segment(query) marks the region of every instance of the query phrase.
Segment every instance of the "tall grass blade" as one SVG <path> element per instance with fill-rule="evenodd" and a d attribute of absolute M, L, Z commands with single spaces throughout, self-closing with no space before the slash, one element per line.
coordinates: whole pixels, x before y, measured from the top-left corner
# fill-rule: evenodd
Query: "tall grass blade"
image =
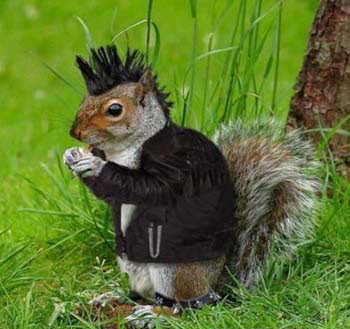
<path fill-rule="evenodd" d="M 220 75 L 217 83 L 213 90 L 210 102 L 212 102 L 219 89 L 222 88 L 225 81 L 228 76 L 229 68 L 229 63 L 233 52 L 229 52 L 231 53 L 228 53 L 224 61 Z M 235 16 L 235 22 L 233 26 L 231 35 L 230 37 L 229 46 L 233 46 L 238 32 L 238 28 L 240 19 L 242 13 L 243 3 L 244 1 L 241 0 L 240 3 L 237 14 Z"/>
<path fill-rule="evenodd" d="M 59 246 L 64 244 L 69 240 L 86 231 L 85 228 L 83 228 L 65 237 L 49 247 L 43 250 L 42 253 L 47 253 L 52 250 L 58 247 Z"/>
<path fill-rule="evenodd" d="M 0 237 L 6 233 L 11 229 L 8 228 L 3 230 L 0 232 Z"/>
<path fill-rule="evenodd" d="M 226 47 L 228 48 L 217 49 L 213 49 L 215 50 L 208 51 L 200 55 L 195 58 L 194 63 L 191 63 L 189 67 L 186 70 L 183 81 L 182 86 L 183 91 L 185 90 L 185 86 L 189 75 L 194 68 L 195 65 L 200 61 L 213 55 L 231 51 L 232 49 L 236 49 L 238 47 Z"/>
<path fill-rule="evenodd" d="M 150 42 L 151 24 L 152 23 L 151 19 L 153 3 L 153 0 L 148 0 L 147 17 L 147 24 L 146 43 L 146 65 L 150 64 L 149 63 L 149 56 Z"/>
<path fill-rule="evenodd" d="M 203 91 L 203 97 L 202 95 L 203 100 L 201 112 L 200 129 L 200 131 L 202 131 L 204 126 L 204 122 L 205 114 L 207 106 L 208 94 L 209 78 L 211 62 L 211 58 L 212 57 L 208 56 L 206 65 L 205 74 L 206 80 L 205 78 L 205 83 Z M 211 52 L 213 43 L 214 33 L 210 33 L 208 44 L 208 52 Z"/>
<path fill-rule="evenodd" d="M 334 127 L 330 128 L 324 128 L 321 126 L 321 122 L 319 120 L 319 127 L 321 128 L 307 130 L 306 133 L 314 131 L 318 131 L 321 135 L 323 137 L 323 141 L 318 145 L 317 150 L 317 154 L 320 158 L 321 152 L 326 148 L 329 142 L 334 135 L 338 133 L 342 133 L 343 130 L 340 128 L 343 126 L 350 120 L 350 115 L 346 115 L 335 124 Z M 349 134 L 349 132 L 346 132 L 345 135 Z"/>
<path fill-rule="evenodd" d="M 184 101 L 182 115 L 181 126 L 184 127 L 185 125 L 187 112 L 188 102 L 190 92 L 188 91 L 184 97 Z"/>
<path fill-rule="evenodd" d="M 143 19 L 129 26 L 118 33 L 114 36 L 111 40 L 112 43 L 116 41 L 120 36 L 137 27 L 143 24 L 147 23 L 147 19 Z"/>
<path fill-rule="evenodd" d="M 112 15 L 110 28 L 111 38 L 116 34 L 116 20 L 118 12 L 118 8 L 117 5 L 113 11 Z"/>
<path fill-rule="evenodd" d="M 190 2 L 191 14 L 192 18 L 196 18 L 197 16 L 197 0 L 189 0 Z"/>
<path fill-rule="evenodd" d="M 198 30 L 197 32 L 198 27 L 197 14 L 197 0 L 188 0 L 190 1 L 191 13 L 193 24 L 192 43 L 192 47 L 191 64 L 193 68 L 192 71 L 190 87 L 188 98 L 186 106 L 185 116 L 183 118 L 183 125 L 186 125 L 186 116 L 188 105 L 192 111 L 193 105 L 193 99 L 195 83 L 195 76 L 196 78 L 195 69 L 195 62 L 197 50 L 197 36 Z M 196 118 L 192 117 L 193 120 L 196 120 Z"/>
<path fill-rule="evenodd" d="M 47 69 L 57 78 L 61 81 L 67 86 L 72 89 L 75 93 L 81 97 L 83 96 L 82 92 L 79 90 L 71 83 L 53 68 L 45 62 L 38 58 L 38 59 L 43 66 Z"/>
<path fill-rule="evenodd" d="M 263 19 L 268 16 L 271 12 L 277 8 L 279 8 L 283 0 L 278 1 L 268 9 L 261 15 L 254 20 L 248 28 L 244 32 L 240 31 L 240 39 L 237 47 L 238 47 L 234 54 L 233 59 L 231 63 L 231 70 L 230 70 L 228 87 L 225 100 L 224 112 L 222 118 L 221 116 L 220 122 L 227 121 L 231 117 L 232 107 L 232 99 L 235 88 L 237 84 L 237 79 L 239 72 L 239 67 L 243 49 L 245 41 L 258 26 Z M 245 1 L 242 0 L 243 3 L 241 11 L 243 12 L 242 17 L 246 14 L 246 8 Z M 241 29 L 245 27 L 244 19 L 242 18 L 240 24 Z M 240 115 L 239 110 L 241 109 L 237 108 L 235 114 L 236 116 Z"/>
<path fill-rule="evenodd" d="M 69 218 L 79 217 L 79 214 L 78 214 L 74 212 L 70 212 L 56 211 L 40 209 L 30 208 L 19 208 L 18 211 L 32 213 L 36 214 L 52 216 L 59 217 L 71 217 Z"/>
<path fill-rule="evenodd" d="M 228 69 L 230 57 L 227 57 L 227 61 L 226 66 L 227 64 L 226 72 L 229 72 L 228 76 L 229 78 L 228 86 L 225 98 L 224 106 L 224 110 L 222 118 L 221 117 L 220 122 L 224 122 L 227 120 L 233 92 L 235 85 L 234 85 L 236 73 L 238 68 L 237 60 L 242 46 L 242 39 L 234 52 L 233 57 L 231 62 L 230 69 Z M 240 24 L 240 21 L 244 20 L 244 14 L 246 6 L 246 1 L 240 1 L 240 5 L 239 7 L 236 21 L 234 25 L 233 32 L 231 38 L 232 43 L 233 43 L 238 33 Z"/>
<path fill-rule="evenodd" d="M 203 131 L 205 119 L 205 113 L 208 105 L 209 95 L 209 82 L 210 82 L 209 78 L 211 66 L 211 58 L 212 57 L 208 56 L 205 71 L 205 85 L 203 91 L 203 99 L 201 113 L 200 131 Z M 213 45 L 213 41 L 215 36 L 215 34 L 218 29 L 223 21 L 225 17 L 229 12 L 229 8 L 233 5 L 233 0 L 228 0 L 222 10 L 213 26 L 212 32 L 209 35 L 208 45 L 207 49 L 207 53 L 211 53 Z M 214 20 L 214 8 L 212 8 L 213 16 L 213 22 Z M 196 58 L 198 62 L 200 56 Z M 214 0 L 213 5 L 217 4 Z"/>
<path fill-rule="evenodd" d="M 48 192 L 44 190 L 38 186 L 38 185 L 28 178 L 22 176 L 22 179 L 28 184 L 30 188 L 38 194 L 39 194 L 42 199 L 47 201 L 48 204 L 55 208 L 57 208 L 57 202 L 54 197 L 53 197 L 47 193 Z"/>
<path fill-rule="evenodd" d="M 160 48 L 160 31 L 156 23 L 152 22 L 152 24 L 155 34 L 155 42 L 154 46 L 152 59 L 151 63 L 151 67 L 154 68 L 155 68 L 158 60 Z"/>
<path fill-rule="evenodd" d="M 23 310 L 21 317 L 20 325 L 20 329 L 26 329 L 30 327 L 30 319 L 32 315 L 32 309 L 31 305 L 32 299 L 32 292 L 34 288 L 34 283 L 33 283 L 30 288 L 25 298 L 24 303 L 22 306 Z"/>
<path fill-rule="evenodd" d="M 278 82 L 279 73 L 280 53 L 280 46 L 281 32 L 282 16 L 283 2 L 280 2 L 279 6 L 278 15 L 278 19 L 276 32 L 275 41 L 275 50 L 276 48 L 275 57 L 276 55 L 275 67 L 273 85 L 272 103 L 271 104 L 272 111 L 275 111 L 276 107 L 276 98 L 277 92 L 278 86 L 277 88 Z"/>
<path fill-rule="evenodd" d="M 5 258 L 0 259 L 0 266 L 2 266 L 6 263 L 8 262 L 20 253 L 30 245 L 32 243 L 28 242 L 30 243 L 23 244 L 19 246 L 7 254 Z"/>
<path fill-rule="evenodd" d="M 70 203 L 74 202 L 73 201 L 71 196 L 64 183 L 60 182 L 52 171 L 46 164 L 42 163 L 41 162 L 41 166 L 49 177 L 58 190 L 65 199 Z"/>
<path fill-rule="evenodd" d="M 83 19 L 81 17 L 77 16 L 75 17 L 81 25 L 83 29 L 85 34 L 86 46 L 89 53 L 92 48 L 94 48 L 92 35 L 87 25 Z"/>

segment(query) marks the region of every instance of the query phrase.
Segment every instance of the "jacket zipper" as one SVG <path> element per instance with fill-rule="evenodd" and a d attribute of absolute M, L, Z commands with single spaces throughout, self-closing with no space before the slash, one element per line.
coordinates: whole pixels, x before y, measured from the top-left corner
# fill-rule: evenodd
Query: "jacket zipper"
<path fill-rule="evenodd" d="M 156 258 L 158 257 L 160 253 L 160 249 L 162 232 L 162 225 L 157 225 L 156 245 L 156 250 L 154 250 L 154 246 L 153 242 L 154 238 L 154 224 L 155 223 L 151 222 L 149 227 L 148 228 L 149 248 L 149 253 L 152 258 Z"/>

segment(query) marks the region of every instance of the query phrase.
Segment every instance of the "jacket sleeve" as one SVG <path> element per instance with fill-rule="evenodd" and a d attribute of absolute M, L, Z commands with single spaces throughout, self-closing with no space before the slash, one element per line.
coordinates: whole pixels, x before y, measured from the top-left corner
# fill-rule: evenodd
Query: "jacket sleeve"
<path fill-rule="evenodd" d="M 180 193 L 186 176 L 183 170 L 176 165 L 165 162 L 156 162 L 146 170 L 145 169 L 135 170 L 111 162 L 107 162 L 98 177 L 83 178 L 83 182 L 88 186 L 97 197 L 109 203 L 115 202 L 124 203 L 138 203 L 161 204 L 167 204 L 172 203 L 176 194 Z"/>

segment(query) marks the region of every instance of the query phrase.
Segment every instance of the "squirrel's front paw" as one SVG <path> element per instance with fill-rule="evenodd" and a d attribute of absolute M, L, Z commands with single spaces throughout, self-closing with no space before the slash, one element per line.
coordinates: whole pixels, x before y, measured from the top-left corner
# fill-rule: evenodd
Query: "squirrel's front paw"
<path fill-rule="evenodd" d="M 75 148 L 70 148 L 65 151 L 63 156 L 63 160 L 66 166 L 70 169 L 72 169 L 72 166 L 80 160 L 81 160 L 86 152 L 81 148 L 73 147 Z"/>
<path fill-rule="evenodd" d="M 82 178 L 93 176 L 98 176 L 106 162 L 100 158 L 95 156 L 89 151 L 85 151 L 81 148 L 71 148 L 66 150 L 63 156 L 63 160 L 66 165 L 72 172 L 75 176 L 84 177 Z"/>

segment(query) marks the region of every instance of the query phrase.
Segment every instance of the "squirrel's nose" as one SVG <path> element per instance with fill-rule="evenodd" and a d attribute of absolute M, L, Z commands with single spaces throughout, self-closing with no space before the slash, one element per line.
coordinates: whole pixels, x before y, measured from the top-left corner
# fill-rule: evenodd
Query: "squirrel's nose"
<path fill-rule="evenodd" d="M 82 130 L 78 129 L 73 125 L 71 129 L 70 130 L 70 136 L 76 139 L 81 140 L 82 136 L 81 131 Z"/>

